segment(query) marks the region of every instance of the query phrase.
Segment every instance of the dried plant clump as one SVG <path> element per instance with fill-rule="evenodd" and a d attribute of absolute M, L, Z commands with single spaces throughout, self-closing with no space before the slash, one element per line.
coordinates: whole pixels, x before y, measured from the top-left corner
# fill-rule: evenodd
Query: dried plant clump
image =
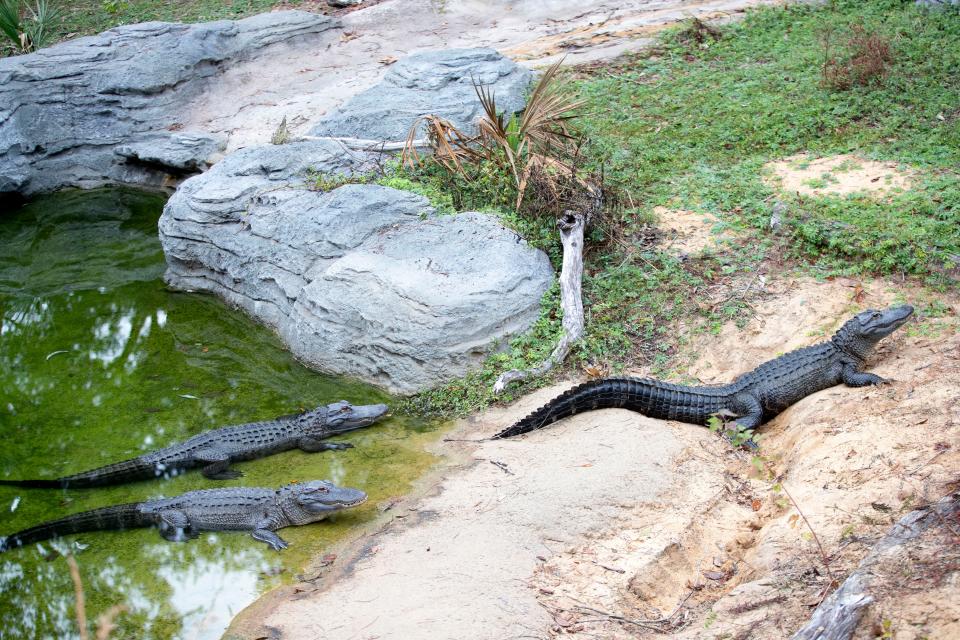
<path fill-rule="evenodd" d="M 716 41 L 722 39 L 722 32 L 716 27 L 706 22 L 695 16 L 693 16 L 686 22 L 686 26 L 677 33 L 676 37 L 678 42 L 682 44 L 692 44 L 701 45 L 706 44 L 711 40 Z"/>
<path fill-rule="evenodd" d="M 841 55 L 835 55 L 833 50 L 835 31 L 830 29 L 824 31 L 822 37 L 824 52 L 824 61 L 822 67 L 822 86 L 835 90 L 848 90 L 855 86 L 863 86 L 882 83 L 888 74 L 894 59 L 891 43 L 887 38 L 875 32 L 868 31 L 861 25 L 853 25 Z"/>
<path fill-rule="evenodd" d="M 545 71 L 536 85 L 522 114 L 509 116 L 498 112 L 494 93 L 488 88 L 474 85 L 484 113 L 477 123 L 477 135 L 466 134 L 445 119 L 432 115 L 422 116 L 415 121 L 409 132 L 403 154 L 403 162 L 411 166 L 418 164 L 421 159 L 415 148 L 416 136 L 422 125 L 426 125 L 428 142 L 436 161 L 449 170 L 470 179 L 465 163 L 491 162 L 510 174 L 517 188 L 516 209 L 520 208 L 532 177 L 536 174 L 541 188 L 551 189 L 549 182 L 556 176 L 561 179 L 575 173 L 571 160 L 578 156 L 579 140 L 568 130 L 568 122 L 575 117 L 575 111 L 582 103 L 570 99 L 560 92 L 555 81 L 561 65 L 557 62 Z"/>

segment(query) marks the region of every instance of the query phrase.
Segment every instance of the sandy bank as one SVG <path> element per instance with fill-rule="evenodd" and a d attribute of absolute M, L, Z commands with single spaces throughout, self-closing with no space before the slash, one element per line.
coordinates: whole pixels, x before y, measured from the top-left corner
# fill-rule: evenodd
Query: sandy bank
<path fill-rule="evenodd" d="M 392 506 L 381 529 L 359 540 L 320 580 L 276 592 L 239 618 L 231 632 L 244 638 L 543 638 L 558 634 L 588 637 L 634 637 L 657 630 L 673 637 L 720 637 L 750 629 L 750 638 L 785 638 L 806 619 L 829 581 L 813 537 L 784 493 L 757 473 L 746 454 L 732 450 L 705 428 L 645 418 L 619 409 L 583 414 L 521 439 L 477 444 L 449 442 L 438 445 L 449 461 L 423 496 Z M 923 502 L 941 497 L 957 471 L 960 434 L 958 299 L 950 296 L 944 317 L 927 317 L 884 342 L 870 370 L 898 381 L 891 386 L 861 389 L 834 387 L 804 399 L 763 428 L 767 470 L 779 476 L 824 546 L 835 577 L 842 578 L 900 515 Z M 754 301 L 755 315 L 744 329 L 727 325 L 718 336 L 698 332 L 689 346 L 690 374 L 706 382 L 725 380 L 787 350 L 822 340 L 855 310 L 912 298 L 908 286 L 888 281 L 856 282 L 771 279 Z M 933 637 L 957 624 L 960 603 L 947 592 L 957 575 L 954 570 L 918 572 L 913 585 L 894 583 L 868 614 L 917 631 L 902 637 Z M 538 392 L 505 409 L 495 409 L 461 425 L 452 438 L 486 437 L 554 396 L 564 385 Z M 644 626 L 616 621 L 612 616 L 664 621 Z M 913 603 L 896 607 L 908 585 Z"/>

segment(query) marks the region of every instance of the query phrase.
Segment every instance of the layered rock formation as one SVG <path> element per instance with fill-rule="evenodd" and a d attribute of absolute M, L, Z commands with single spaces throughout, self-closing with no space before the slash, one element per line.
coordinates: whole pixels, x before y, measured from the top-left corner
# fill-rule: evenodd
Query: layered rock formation
<path fill-rule="evenodd" d="M 337 110 L 320 120 L 309 133 L 315 136 L 337 136 L 388 141 L 405 140 L 411 126 L 420 115 L 433 114 L 445 118 L 464 131 L 472 131 L 474 121 L 483 113 L 474 84 L 491 88 L 495 94 L 498 109 L 508 115 L 523 109 L 526 94 L 533 77 L 531 72 L 491 49 L 476 48 L 427 51 L 411 55 L 395 63 L 379 83 L 349 100 Z"/>
<path fill-rule="evenodd" d="M 311 172 L 348 178 L 371 168 L 372 154 L 350 151 L 332 139 L 246 149 L 231 155 L 204 174 L 185 181 L 167 204 L 159 226 L 168 264 L 167 281 L 177 288 L 214 293 L 275 329 L 294 354 L 319 370 L 358 377 L 397 393 L 414 393 L 461 375 L 500 342 L 528 328 L 538 315 L 539 301 L 553 278 L 548 258 L 484 213 L 436 216 L 425 197 L 373 184 L 347 184 L 327 193 L 307 189 Z"/>
<path fill-rule="evenodd" d="M 223 147 L 223 140 L 203 132 L 179 132 L 185 108 L 229 65 L 249 58 L 270 45 L 318 35 L 339 25 L 327 17 L 296 11 L 263 14 L 238 21 L 223 21 L 191 25 L 153 22 L 119 27 L 94 36 L 65 42 L 30 54 L 0 59 L 0 194 L 13 192 L 30 195 L 67 186 L 92 187 L 107 184 L 159 184 L 167 173 L 182 174 L 204 169 L 210 156 Z"/>

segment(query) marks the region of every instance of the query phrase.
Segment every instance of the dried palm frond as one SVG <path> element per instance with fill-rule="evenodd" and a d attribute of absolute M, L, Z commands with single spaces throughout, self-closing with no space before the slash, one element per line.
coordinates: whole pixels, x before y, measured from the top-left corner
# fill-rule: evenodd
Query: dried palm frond
<path fill-rule="evenodd" d="M 427 137 L 435 159 L 439 162 L 449 171 L 466 175 L 463 166 L 463 161 L 477 158 L 478 154 L 474 147 L 476 137 L 467 135 L 462 132 L 450 121 L 438 116 L 428 114 L 417 118 L 410 129 L 401 156 L 402 163 L 408 166 L 413 167 L 420 163 L 420 156 L 416 149 L 417 134 L 422 124 L 427 126 Z"/>

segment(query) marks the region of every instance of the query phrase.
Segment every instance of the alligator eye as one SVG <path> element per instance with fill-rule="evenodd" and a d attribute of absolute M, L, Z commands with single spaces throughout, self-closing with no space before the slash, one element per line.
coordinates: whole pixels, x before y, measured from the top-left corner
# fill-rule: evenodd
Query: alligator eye
<path fill-rule="evenodd" d="M 878 319 L 880 318 L 882 314 L 879 312 L 874 312 L 872 316 L 873 319 Z"/>
<path fill-rule="evenodd" d="M 339 413 L 345 413 L 349 412 L 351 408 L 348 406 L 343 406 L 339 411 Z"/>

